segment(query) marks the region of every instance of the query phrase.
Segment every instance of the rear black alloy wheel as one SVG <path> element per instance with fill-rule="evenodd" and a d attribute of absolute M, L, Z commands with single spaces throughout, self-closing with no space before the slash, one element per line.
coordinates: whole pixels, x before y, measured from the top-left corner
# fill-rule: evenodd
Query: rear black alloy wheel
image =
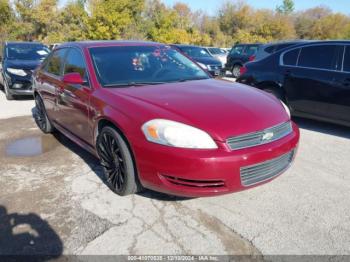
<path fill-rule="evenodd" d="M 133 160 L 129 149 L 126 143 L 122 137 L 114 128 L 108 126 L 104 127 L 98 137 L 97 144 L 97 151 L 100 158 L 101 165 L 102 165 L 107 183 L 111 190 L 119 195 L 123 196 L 136 193 L 138 190 L 138 183 L 134 166 Z"/>
<path fill-rule="evenodd" d="M 232 74 L 234 78 L 238 78 L 240 76 L 240 72 L 241 66 L 236 64 L 236 66 L 235 64 L 232 70 Z"/>
<path fill-rule="evenodd" d="M 44 104 L 40 96 L 38 95 L 35 96 L 36 111 L 34 117 L 37 124 L 40 129 L 45 133 L 49 133 L 53 132 L 53 127 L 50 121 L 47 116 Z"/>

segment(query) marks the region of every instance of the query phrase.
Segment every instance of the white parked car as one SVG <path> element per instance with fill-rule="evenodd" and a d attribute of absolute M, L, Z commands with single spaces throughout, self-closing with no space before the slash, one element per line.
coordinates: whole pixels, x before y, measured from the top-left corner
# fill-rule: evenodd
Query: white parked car
<path fill-rule="evenodd" d="M 221 62 L 223 67 L 224 67 L 227 61 L 227 53 L 220 48 L 214 47 L 204 47 L 205 50 L 212 56 L 216 58 Z"/>

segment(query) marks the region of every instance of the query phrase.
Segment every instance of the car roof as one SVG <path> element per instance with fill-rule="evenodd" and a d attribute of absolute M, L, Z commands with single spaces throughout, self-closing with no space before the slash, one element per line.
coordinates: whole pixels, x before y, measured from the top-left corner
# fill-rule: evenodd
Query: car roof
<path fill-rule="evenodd" d="M 161 46 L 165 46 L 165 44 L 157 43 L 158 42 L 142 41 L 129 41 L 119 40 L 121 41 L 113 40 L 105 40 L 101 41 L 85 41 L 69 42 L 63 43 L 58 47 L 60 48 L 69 47 L 76 46 L 74 47 L 89 48 L 95 47 L 112 46 Z"/>
<path fill-rule="evenodd" d="M 27 41 L 29 42 L 21 41 L 8 41 L 7 40 L 6 45 L 17 44 L 22 44 L 31 45 L 29 44 L 38 45 L 44 45 L 43 43 L 39 42 L 31 42 Z"/>

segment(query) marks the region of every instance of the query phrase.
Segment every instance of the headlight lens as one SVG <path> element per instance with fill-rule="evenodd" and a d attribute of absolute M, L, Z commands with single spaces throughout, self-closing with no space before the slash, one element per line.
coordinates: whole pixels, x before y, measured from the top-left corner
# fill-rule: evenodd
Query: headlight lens
<path fill-rule="evenodd" d="M 7 71 L 12 74 L 20 76 L 25 76 L 27 75 L 25 71 L 21 69 L 9 68 L 7 68 Z"/>
<path fill-rule="evenodd" d="M 289 108 L 282 100 L 281 102 L 282 104 L 289 117 L 290 119 L 291 117 L 291 113 Z"/>
<path fill-rule="evenodd" d="M 203 64 L 198 62 L 198 65 L 203 69 L 207 70 L 209 68 L 207 66 Z"/>
<path fill-rule="evenodd" d="M 142 126 L 142 130 L 146 137 L 148 141 L 164 145 L 182 148 L 201 149 L 216 149 L 217 146 L 213 139 L 205 132 L 197 128 L 173 121 L 161 119 L 156 119 L 147 122 Z"/>

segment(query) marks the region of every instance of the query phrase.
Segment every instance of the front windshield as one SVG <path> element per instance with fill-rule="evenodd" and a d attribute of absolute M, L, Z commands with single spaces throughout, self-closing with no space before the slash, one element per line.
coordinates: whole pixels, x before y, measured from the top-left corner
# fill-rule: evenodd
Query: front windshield
<path fill-rule="evenodd" d="M 108 87 L 128 85 L 146 84 L 157 84 L 182 81 L 186 81 L 204 79 L 210 78 L 203 70 L 190 60 L 180 53 L 170 47 L 148 46 L 110 46 L 108 47 L 98 47 L 90 48 L 90 54 L 92 58 L 95 70 L 100 83 L 103 87 Z"/>
<path fill-rule="evenodd" d="M 7 48 L 7 52 L 9 60 L 42 60 L 49 54 L 50 50 L 46 47 L 43 45 L 37 44 L 9 44 Z"/>
<path fill-rule="evenodd" d="M 226 54 L 222 49 L 218 48 L 208 48 L 210 52 L 214 55 L 224 55 Z"/>
<path fill-rule="evenodd" d="M 201 58 L 206 58 L 211 57 L 205 49 L 200 47 L 180 47 L 180 50 L 190 57 Z"/>

